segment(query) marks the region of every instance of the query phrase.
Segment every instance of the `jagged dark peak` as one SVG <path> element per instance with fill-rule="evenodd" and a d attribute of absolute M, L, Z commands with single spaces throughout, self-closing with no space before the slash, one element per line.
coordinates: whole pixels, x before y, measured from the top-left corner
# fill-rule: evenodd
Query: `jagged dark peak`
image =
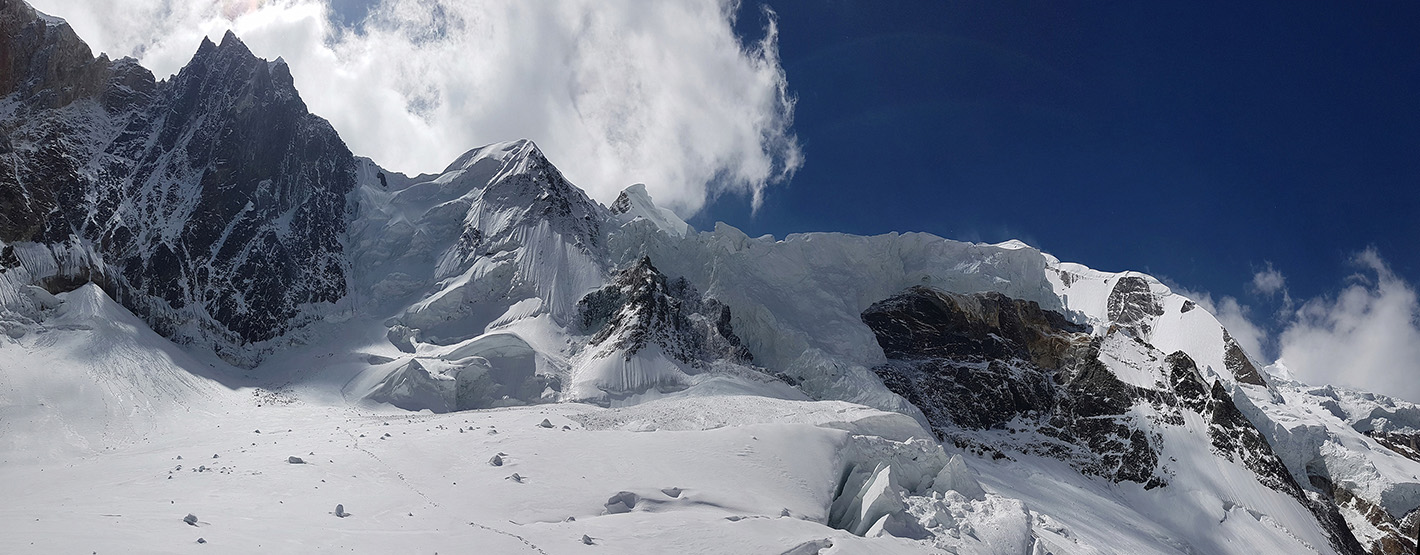
<path fill-rule="evenodd" d="M 224 34 L 221 43 L 218 45 L 219 49 L 239 49 L 249 55 L 251 54 L 250 51 L 243 42 L 237 36 L 232 30 L 228 29 Z"/>
<path fill-rule="evenodd" d="M 90 48 L 64 20 L 39 12 L 20 0 L 0 0 L 0 97 L 18 92 L 22 101 L 35 108 L 42 109 L 63 107 L 81 98 L 91 98 L 102 92 L 107 83 L 110 62 L 105 55 L 95 59 Z"/>
<path fill-rule="evenodd" d="M 295 88 L 294 81 L 284 60 L 270 61 L 255 56 L 230 29 L 217 45 L 205 36 L 191 60 L 181 69 L 172 81 L 175 96 L 213 97 L 202 101 L 219 102 L 227 100 L 240 105 L 254 99 L 264 103 L 276 102 L 293 104 L 292 109 L 304 113 L 307 109 Z"/>
<path fill-rule="evenodd" d="M 207 36 L 203 37 L 194 56 L 200 56 L 209 54 L 215 51 L 234 51 L 238 54 L 254 57 L 246 45 L 232 30 L 228 29 L 223 36 L 220 43 L 215 43 Z"/>

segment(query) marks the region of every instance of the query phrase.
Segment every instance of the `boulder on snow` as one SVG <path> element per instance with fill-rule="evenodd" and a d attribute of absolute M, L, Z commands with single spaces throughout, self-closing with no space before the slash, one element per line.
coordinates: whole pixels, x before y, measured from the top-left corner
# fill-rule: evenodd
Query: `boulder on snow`
<path fill-rule="evenodd" d="M 613 496 L 604 504 L 607 514 L 616 514 L 627 513 L 634 509 L 640 499 L 638 495 L 634 493 L 625 491 L 621 491 Z"/>
<path fill-rule="evenodd" d="M 487 462 L 492 466 L 503 466 L 504 462 L 501 456 L 496 454 Z"/>
<path fill-rule="evenodd" d="M 337 504 L 334 512 L 335 516 L 343 518 L 348 516 L 343 507 L 343 504 Z"/>
<path fill-rule="evenodd" d="M 306 462 L 302 458 L 295 456 L 288 456 L 288 464 L 303 464 Z"/>
<path fill-rule="evenodd" d="M 184 522 L 192 526 L 197 526 L 198 518 L 193 514 L 189 513 L 183 519 Z"/>
<path fill-rule="evenodd" d="M 551 423 L 549 419 L 544 418 L 538 425 L 538 427 L 545 428 L 549 429 L 554 427 L 552 423 Z"/>
<path fill-rule="evenodd" d="M 581 539 L 582 543 L 586 545 L 593 545 L 594 543 L 593 539 L 588 535 L 584 534 Z"/>

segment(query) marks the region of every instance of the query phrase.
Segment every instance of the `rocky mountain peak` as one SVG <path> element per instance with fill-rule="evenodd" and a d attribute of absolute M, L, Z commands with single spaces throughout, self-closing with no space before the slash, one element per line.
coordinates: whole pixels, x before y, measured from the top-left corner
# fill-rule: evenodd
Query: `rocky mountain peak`
<path fill-rule="evenodd" d="M 105 56 L 94 57 L 89 47 L 64 20 L 43 14 L 19 0 L 0 0 L 0 50 L 0 98 L 17 92 L 21 102 L 36 109 L 53 109 L 63 107 L 83 98 L 92 98 L 102 92 L 108 81 L 110 60 Z"/>
<path fill-rule="evenodd" d="M 600 349 L 603 357 L 618 353 L 628 358 L 650 345 L 656 345 L 677 361 L 693 366 L 719 360 L 747 365 L 753 358 L 732 330 L 730 309 L 713 298 L 703 296 L 683 277 L 670 280 L 653 265 L 649 257 L 644 257 L 620 272 L 611 284 L 586 296 L 578 303 L 579 323 L 583 331 L 593 334 L 589 346 Z"/>
<path fill-rule="evenodd" d="M 86 266 L 65 270 L 79 276 L 102 276 L 109 293 L 166 336 L 210 345 L 246 365 L 256 360 L 244 345 L 274 338 L 292 327 L 313 304 L 337 302 L 346 292 L 342 238 L 346 223 L 347 197 L 355 182 L 353 157 L 328 122 L 309 113 L 295 90 L 288 68 L 259 59 L 230 31 L 218 45 L 205 39 L 190 62 L 171 81 L 155 82 L 151 73 L 131 59 L 94 58 L 62 20 L 47 18 L 19 2 L 5 1 L 0 24 L 5 25 L 3 79 L 24 105 L 23 117 L 0 123 L 8 171 L 0 179 L 0 241 L 24 240 L 96 251 Z M 98 103 L 96 111 L 78 101 Z"/>
<path fill-rule="evenodd" d="M 501 169 L 489 182 L 481 195 L 482 200 L 497 209 L 518 210 L 519 216 L 506 220 L 504 230 L 484 230 L 485 235 L 496 237 L 517 228 L 534 227 L 544 222 L 571 242 L 587 252 L 600 247 L 600 225 L 605 220 L 604 207 L 589 198 L 584 191 L 569 182 L 557 168 L 551 163 L 532 140 L 523 139 L 505 145 Z"/>

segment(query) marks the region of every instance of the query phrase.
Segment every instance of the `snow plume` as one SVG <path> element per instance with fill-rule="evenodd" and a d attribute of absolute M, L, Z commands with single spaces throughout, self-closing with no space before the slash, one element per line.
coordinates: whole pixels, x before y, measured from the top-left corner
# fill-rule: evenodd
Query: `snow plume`
<path fill-rule="evenodd" d="M 1285 366 L 1302 381 L 1314 383 L 1332 383 L 1384 393 L 1420 402 L 1420 306 L 1415 288 L 1396 275 L 1374 249 L 1369 249 L 1355 256 L 1354 262 L 1365 271 L 1352 277 L 1350 284 L 1335 297 L 1316 298 L 1302 304 L 1280 338 L 1280 350 Z"/>
<path fill-rule="evenodd" d="M 313 112 L 329 119 L 356 154 L 369 156 L 391 169 L 412 173 L 437 171 L 472 146 L 523 137 L 533 139 L 570 180 L 607 203 L 625 186 L 642 181 L 658 202 L 687 218 L 719 194 L 746 194 L 758 208 L 766 189 L 791 177 L 803 159 L 791 127 L 794 104 L 777 52 L 777 24 L 773 11 L 763 9 L 765 35 L 759 40 L 741 41 L 731 29 L 741 6 L 733 0 L 646 3 L 627 0 L 569 0 L 556 2 L 425 0 L 376 0 L 364 21 L 352 28 L 335 24 L 328 0 L 32 0 L 38 10 L 65 18 L 96 51 L 135 56 L 160 77 L 178 71 L 206 35 L 217 41 L 230 28 L 260 57 L 286 59 L 300 91 Z"/>

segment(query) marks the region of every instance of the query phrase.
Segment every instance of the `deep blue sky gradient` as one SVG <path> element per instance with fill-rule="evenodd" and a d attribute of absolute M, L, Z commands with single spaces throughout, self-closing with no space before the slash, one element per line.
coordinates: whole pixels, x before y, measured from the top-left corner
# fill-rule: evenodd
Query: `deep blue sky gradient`
<path fill-rule="evenodd" d="M 1273 262 L 1298 300 L 1336 291 L 1357 268 L 1347 262 L 1353 254 L 1372 245 L 1411 284 L 1420 280 L 1420 3 L 948 2 L 833 2 L 770 0 L 779 16 L 781 60 L 798 101 L 794 127 L 804 147 L 807 162 L 787 186 L 772 189 L 756 215 L 745 198 L 723 197 L 691 223 L 705 230 L 721 219 L 754 236 L 818 230 L 870 234 L 921 230 L 954 239 L 994 242 L 1018 237 L 1059 257 L 1104 270 L 1140 269 L 1192 289 L 1237 297 L 1266 311 L 1268 302 L 1246 288 L 1254 272 Z M 762 37 L 764 20 L 756 4 L 745 3 L 736 29 L 749 40 Z"/>

